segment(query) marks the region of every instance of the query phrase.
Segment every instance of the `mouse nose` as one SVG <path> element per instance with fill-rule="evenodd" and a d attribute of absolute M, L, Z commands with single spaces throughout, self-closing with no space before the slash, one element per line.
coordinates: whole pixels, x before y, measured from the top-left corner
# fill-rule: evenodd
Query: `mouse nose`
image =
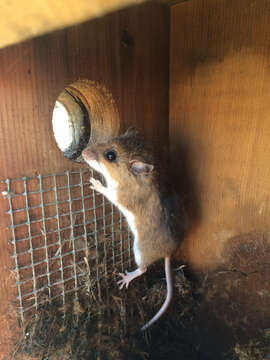
<path fill-rule="evenodd" d="M 84 149 L 82 153 L 82 157 L 86 160 L 98 160 L 98 156 L 96 151 L 95 153 L 95 151 L 88 148 L 87 148 L 85 149 Z"/>

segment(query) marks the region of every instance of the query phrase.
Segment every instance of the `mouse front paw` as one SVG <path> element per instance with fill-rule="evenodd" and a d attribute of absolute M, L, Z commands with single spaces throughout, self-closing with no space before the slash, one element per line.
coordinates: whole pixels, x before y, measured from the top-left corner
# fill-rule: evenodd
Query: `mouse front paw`
<path fill-rule="evenodd" d="M 102 194 L 104 194 L 106 188 L 104 187 L 100 181 L 94 178 L 91 178 L 90 181 L 91 185 L 90 187 L 91 189 L 96 191 Z"/>

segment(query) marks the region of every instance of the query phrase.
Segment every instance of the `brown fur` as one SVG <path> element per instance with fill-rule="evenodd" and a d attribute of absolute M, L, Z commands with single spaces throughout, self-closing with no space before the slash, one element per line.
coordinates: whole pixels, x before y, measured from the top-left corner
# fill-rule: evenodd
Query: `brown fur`
<path fill-rule="evenodd" d="M 171 186 L 162 179 L 158 161 L 154 157 L 152 150 L 134 130 L 130 130 L 123 135 L 112 139 L 105 144 L 96 144 L 83 151 L 88 153 L 95 152 L 98 161 L 104 165 L 109 173 L 112 179 L 118 183 L 118 195 L 117 202 L 131 212 L 135 218 L 135 222 L 138 233 L 138 248 L 141 254 L 141 258 L 142 262 L 139 267 L 146 267 L 161 258 L 172 255 L 179 245 L 184 233 L 186 226 L 186 217 L 180 202 L 176 199 L 175 195 L 171 191 Z M 140 161 L 144 163 L 154 165 L 153 171 L 141 174 L 134 174 L 130 166 L 133 160 Z M 105 152 L 112 149 L 116 151 L 117 155 L 117 161 L 112 163 L 107 161 L 104 156 Z"/>

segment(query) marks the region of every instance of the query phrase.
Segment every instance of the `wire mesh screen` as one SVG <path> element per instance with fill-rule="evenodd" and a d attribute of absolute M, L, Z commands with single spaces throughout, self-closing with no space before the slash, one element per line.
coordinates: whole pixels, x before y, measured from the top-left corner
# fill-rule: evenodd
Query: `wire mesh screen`
<path fill-rule="evenodd" d="M 89 279 L 98 296 L 102 297 L 100 284 L 102 279 L 109 281 L 117 271 L 122 271 L 131 265 L 131 236 L 127 223 L 121 214 L 101 195 L 91 190 L 89 179 L 93 174 L 91 170 L 83 169 L 79 171 L 68 171 L 64 173 L 4 180 L 7 189 L 2 193 L 9 203 L 10 227 L 13 248 L 14 268 L 16 275 L 18 310 L 22 321 L 29 314 L 35 312 L 45 299 L 56 300 L 64 306 L 70 294 L 75 300 L 81 288 L 85 286 L 85 279 Z"/>

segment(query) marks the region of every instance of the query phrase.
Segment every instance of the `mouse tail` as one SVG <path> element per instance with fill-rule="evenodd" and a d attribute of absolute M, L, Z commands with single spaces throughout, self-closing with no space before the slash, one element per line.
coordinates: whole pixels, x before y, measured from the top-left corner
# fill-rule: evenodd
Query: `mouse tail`
<path fill-rule="evenodd" d="M 172 299 L 173 293 L 173 285 L 171 271 L 170 257 L 165 257 L 165 271 L 167 287 L 167 295 L 165 301 L 160 309 L 154 317 L 141 328 L 141 331 L 145 331 L 148 328 L 160 318 L 166 311 Z"/>

